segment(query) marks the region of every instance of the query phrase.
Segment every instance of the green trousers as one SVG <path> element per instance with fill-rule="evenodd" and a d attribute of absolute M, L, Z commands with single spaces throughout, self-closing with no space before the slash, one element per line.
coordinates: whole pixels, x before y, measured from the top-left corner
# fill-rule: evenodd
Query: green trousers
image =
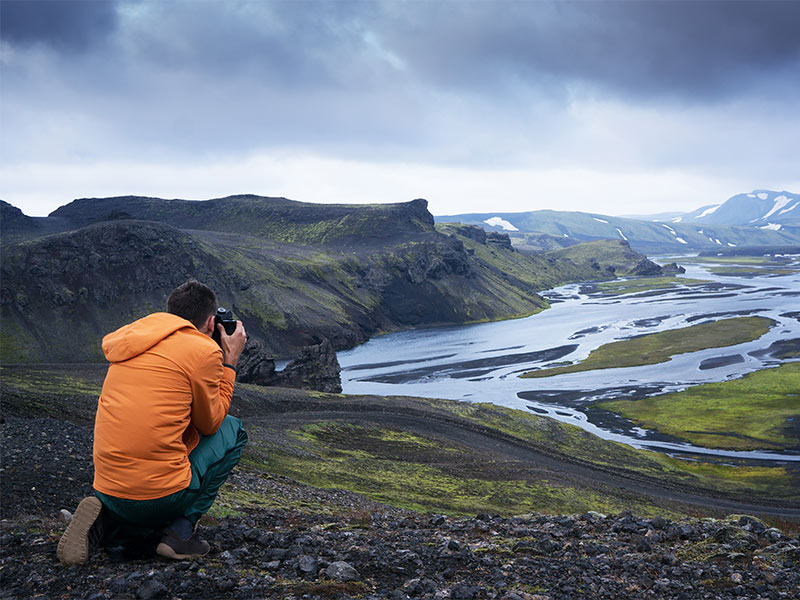
<path fill-rule="evenodd" d="M 209 510 L 216 498 L 220 486 L 224 483 L 233 467 L 238 463 L 247 438 L 240 419 L 228 415 L 214 435 L 201 437 L 197 446 L 189 455 L 192 477 L 189 487 L 161 498 L 146 500 L 135 500 L 118 498 L 95 491 L 95 495 L 100 499 L 106 509 L 108 525 L 106 538 L 147 537 L 160 534 L 161 530 L 179 517 L 184 517 L 194 523 Z"/>

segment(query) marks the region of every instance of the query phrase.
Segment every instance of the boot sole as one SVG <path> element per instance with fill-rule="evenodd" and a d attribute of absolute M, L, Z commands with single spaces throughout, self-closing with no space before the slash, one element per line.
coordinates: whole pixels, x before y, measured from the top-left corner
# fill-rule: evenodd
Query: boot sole
<path fill-rule="evenodd" d="M 72 519 L 60 540 L 57 549 L 57 554 L 59 561 L 67 565 L 82 565 L 88 560 L 89 550 L 89 531 L 99 516 L 102 509 L 102 502 L 96 497 L 92 496 L 83 499 L 79 504 Z"/>

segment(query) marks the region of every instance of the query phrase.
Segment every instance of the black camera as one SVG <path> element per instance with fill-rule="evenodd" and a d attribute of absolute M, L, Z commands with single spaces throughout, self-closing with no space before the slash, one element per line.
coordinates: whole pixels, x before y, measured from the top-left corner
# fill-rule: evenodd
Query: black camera
<path fill-rule="evenodd" d="M 215 315 L 214 329 L 212 333 L 212 338 L 217 344 L 221 346 L 220 334 L 217 328 L 217 324 L 222 324 L 227 335 L 233 334 L 236 328 L 237 320 L 233 318 L 233 312 L 223 307 L 219 307 Z"/>

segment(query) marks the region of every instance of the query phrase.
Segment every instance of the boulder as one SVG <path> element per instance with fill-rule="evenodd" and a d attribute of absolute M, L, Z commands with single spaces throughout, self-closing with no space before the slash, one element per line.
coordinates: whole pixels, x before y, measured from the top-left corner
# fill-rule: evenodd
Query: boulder
<path fill-rule="evenodd" d="M 250 383 L 258 385 L 270 385 L 270 381 L 274 379 L 275 373 L 275 366 L 274 359 L 265 350 L 261 342 L 251 338 L 247 342 L 237 365 L 237 380 L 243 383 Z"/>
<path fill-rule="evenodd" d="M 335 561 L 328 566 L 325 571 L 326 576 L 332 580 L 340 582 L 357 581 L 361 579 L 359 572 L 351 565 L 344 561 Z"/>
<path fill-rule="evenodd" d="M 681 274 L 685 273 L 685 268 L 681 266 L 674 262 L 661 266 L 661 271 L 663 275 L 672 275 Z"/>
<path fill-rule="evenodd" d="M 302 348 L 297 358 L 288 364 L 284 371 L 276 372 L 267 385 L 271 385 L 328 392 L 338 393 L 342 392 L 340 373 L 341 369 L 334 349 L 328 340 L 324 339 L 321 343 Z"/>

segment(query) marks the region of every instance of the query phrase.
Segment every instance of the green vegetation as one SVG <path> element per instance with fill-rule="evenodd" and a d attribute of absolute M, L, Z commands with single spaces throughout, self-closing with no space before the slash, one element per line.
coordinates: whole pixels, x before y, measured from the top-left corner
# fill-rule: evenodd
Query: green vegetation
<path fill-rule="evenodd" d="M 800 363 L 788 363 L 776 368 L 757 371 L 737 380 L 699 385 L 680 392 L 633 401 L 618 400 L 602 402 L 598 406 L 625 416 L 643 427 L 657 430 L 706 447 L 742 450 L 757 449 L 783 449 L 800 447 L 800 368 Z"/>
<path fill-rule="evenodd" d="M 335 421 L 307 425 L 288 433 L 297 440 L 302 451 L 272 447 L 250 449 L 249 465 L 258 466 L 260 460 L 264 470 L 293 478 L 298 481 L 323 488 L 343 488 L 363 494 L 375 500 L 418 511 L 434 511 L 457 515 L 491 512 L 508 515 L 536 512 L 571 513 L 589 510 L 616 512 L 635 505 L 637 511 L 652 514 L 657 510 L 644 502 L 608 496 L 595 491 L 551 482 L 541 476 L 533 465 L 507 462 L 487 463 L 465 448 L 449 442 L 439 441 L 405 432 L 373 426 L 354 425 Z"/>
<path fill-rule="evenodd" d="M 781 258 L 776 258 L 772 256 L 748 256 L 744 255 L 740 256 L 707 256 L 681 257 L 674 259 L 686 263 L 698 263 L 702 264 L 706 263 L 723 264 L 727 265 L 731 264 L 736 265 L 759 265 L 763 266 L 778 265 L 785 265 L 788 260 Z"/>
<path fill-rule="evenodd" d="M 800 270 L 800 267 L 796 268 L 778 267 L 760 267 L 728 266 L 726 267 L 712 267 L 708 270 L 716 275 L 727 276 L 760 276 L 764 277 L 773 276 L 788 275 L 796 273 Z"/>
<path fill-rule="evenodd" d="M 600 481 L 606 473 L 621 473 L 636 480 L 662 481 L 681 489 L 707 489 L 734 497 L 798 500 L 798 471 L 796 467 L 740 467 L 680 460 L 601 439 L 577 427 L 525 411 L 489 404 L 401 397 L 353 396 L 239 384 L 233 402 L 246 424 L 250 439 L 241 460 L 246 485 L 225 484 L 210 517 L 244 514 L 264 507 L 338 516 L 344 508 L 329 507 L 312 492 L 306 493 L 281 475 L 312 486 L 347 489 L 401 507 L 454 514 L 547 512 L 554 513 L 592 511 L 615 512 L 629 508 L 643 514 L 678 514 L 681 508 L 654 506 L 635 494 L 587 483 L 533 461 L 521 461 L 469 447 L 444 434 L 423 433 L 429 423 L 459 423 L 459 430 L 493 438 L 598 469 Z M 0 367 L 0 398 L 5 414 L 54 417 L 91 427 L 105 369 L 87 365 L 77 367 Z M 363 421 L 358 424 L 333 420 L 319 422 L 298 407 L 313 411 L 381 411 L 420 414 L 420 428 L 395 427 Z M 793 374 L 783 367 L 772 372 L 782 374 L 779 386 L 773 376 L 755 380 L 746 396 L 774 385 L 785 391 L 785 405 L 792 405 L 791 389 L 797 390 L 797 363 L 792 363 Z M 293 412 L 293 426 L 273 425 L 273 416 Z M 775 412 L 772 405 L 764 403 L 760 414 Z"/>
<path fill-rule="evenodd" d="M 592 351 L 586 359 L 573 365 L 537 370 L 524 373 L 521 377 L 539 378 L 568 373 L 602 369 L 638 366 L 666 362 L 673 355 L 698 351 L 704 349 L 731 346 L 758 339 L 776 324 L 774 320 L 763 317 L 739 317 L 649 334 L 638 337 L 606 344 Z"/>
<path fill-rule="evenodd" d="M 768 497 L 781 494 L 775 494 L 776 490 L 782 490 L 789 496 L 796 485 L 796 478 L 784 467 L 730 465 L 686 460 L 659 454 L 656 459 L 668 467 L 672 467 L 691 474 L 706 482 L 710 487 L 729 492 L 734 494 L 744 488 L 748 489 Z"/>
<path fill-rule="evenodd" d="M 682 287 L 688 287 L 701 286 L 709 283 L 709 281 L 690 278 L 678 277 L 668 277 L 651 277 L 632 279 L 610 281 L 593 285 L 597 291 L 610 295 L 618 295 L 656 290 L 667 290 Z"/>

